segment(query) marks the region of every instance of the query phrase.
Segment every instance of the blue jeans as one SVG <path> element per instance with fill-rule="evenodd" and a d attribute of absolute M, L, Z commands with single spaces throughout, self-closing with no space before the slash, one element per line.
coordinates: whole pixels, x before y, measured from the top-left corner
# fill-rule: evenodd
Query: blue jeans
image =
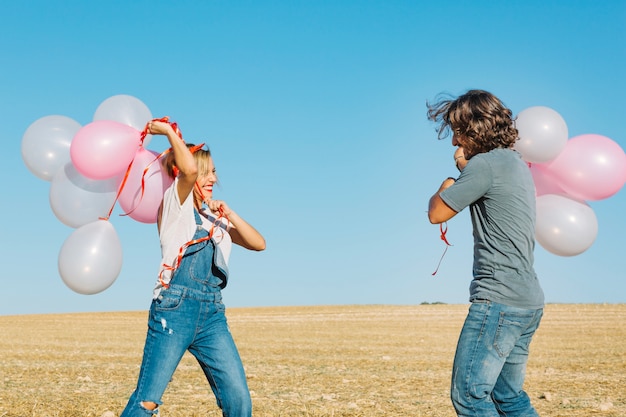
<path fill-rule="evenodd" d="M 531 339 L 538 327 L 543 313 L 543 309 L 527 310 L 482 300 L 473 302 L 470 308 L 460 335 L 454 360 L 451 388 L 451 399 L 458 416 L 505 417 L 539 417 L 523 388 Z"/>
<path fill-rule="evenodd" d="M 225 417 L 251 417 L 252 405 L 243 365 L 228 326 L 220 289 L 223 280 L 216 277 L 213 261 L 214 247 L 213 242 L 205 241 L 188 248 L 167 289 L 163 289 L 151 305 L 142 363 L 137 386 L 120 417 L 141 417 L 158 415 L 158 408 L 150 411 L 145 403 L 154 403 L 160 406 L 162 396 L 184 354 L 188 350 L 198 361 Z M 194 240 L 206 235 L 206 230 L 198 228 Z"/>

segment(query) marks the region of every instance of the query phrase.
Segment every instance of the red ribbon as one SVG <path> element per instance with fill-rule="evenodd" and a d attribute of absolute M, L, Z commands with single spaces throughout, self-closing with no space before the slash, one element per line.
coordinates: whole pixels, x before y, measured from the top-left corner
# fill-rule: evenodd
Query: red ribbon
<path fill-rule="evenodd" d="M 431 275 L 435 276 L 438 271 L 438 270 L 445 255 L 449 246 L 453 246 L 448 242 L 446 235 L 448 230 L 447 223 L 448 222 L 444 222 L 440 224 L 440 239 L 444 241 L 446 245 L 446 246 L 437 266 L 436 270 Z"/>
<path fill-rule="evenodd" d="M 152 119 L 150 122 L 146 123 L 146 125 L 143 130 L 141 134 L 141 140 L 142 144 L 149 131 L 149 124 L 152 122 L 157 122 L 155 121 L 164 122 L 170 124 L 170 125 L 181 140 L 183 139 L 182 134 L 178 127 L 177 123 L 175 122 L 170 123 L 169 121 L 169 117 L 166 117 L 168 116 L 156 119 Z"/>
<path fill-rule="evenodd" d="M 224 212 L 223 207 L 220 206 L 218 210 L 218 215 L 212 224 L 208 235 L 202 238 L 189 241 L 180 247 L 178 255 L 173 265 L 163 264 L 163 268 L 159 274 L 159 281 L 164 288 L 169 288 L 169 284 L 164 281 L 163 274 L 166 271 L 171 271 L 170 280 L 173 275 L 175 270 L 179 267 L 185 251 L 189 246 L 211 239 L 214 234 L 216 226 L 220 223 L 223 218 L 227 220 L 227 232 L 230 225 L 228 217 Z M 199 183 L 196 181 L 194 186 L 208 207 L 208 202 L 205 198 Z M 190 148 L 192 153 L 203 147 L 204 144 L 196 145 Z"/>
<path fill-rule="evenodd" d="M 169 283 L 164 282 L 163 273 L 166 271 L 171 271 L 170 277 L 170 281 L 173 275 L 175 270 L 179 267 L 181 262 L 184 255 L 185 250 L 190 246 L 201 242 L 206 241 L 212 238 L 216 227 L 218 225 L 222 218 L 225 218 L 229 225 L 228 216 L 224 214 L 222 206 L 218 211 L 219 213 L 217 217 L 214 222 L 213 222 L 208 235 L 202 238 L 192 240 L 186 243 L 180 247 L 178 255 L 175 260 L 174 265 L 162 264 L 163 268 L 159 274 L 159 281 L 164 288 L 169 288 Z M 196 187 L 200 187 L 196 181 Z"/>

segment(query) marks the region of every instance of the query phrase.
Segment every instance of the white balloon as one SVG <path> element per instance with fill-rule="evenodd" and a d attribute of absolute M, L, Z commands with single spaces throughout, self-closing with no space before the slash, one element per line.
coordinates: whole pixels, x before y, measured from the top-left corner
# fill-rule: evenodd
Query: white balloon
<path fill-rule="evenodd" d="M 106 99 L 99 105 L 94 114 L 93 121 L 104 120 L 111 120 L 133 127 L 139 131 L 143 131 L 147 123 L 153 119 L 152 113 L 149 109 L 142 101 L 135 97 L 128 95 L 116 95 Z M 144 147 L 150 142 L 152 135 L 147 135 L 143 141 Z"/>
<path fill-rule="evenodd" d="M 516 121 L 516 127 L 519 133 L 519 139 L 515 144 L 514 148 L 520 153 L 525 161 L 533 163 L 544 163 L 552 160 L 556 158 L 566 145 L 568 138 L 568 129 L 566 123 L 559 113 L 550 108 L 542 106 L 536 106 L 525 109 L 518 114 Z"/>
<path fill-rule="evenodd" d="M 62 279 L 69 288 L 78 293 L 87 295 L 99 293 L 110 287 L 114 282 L 121 271 L 122 261 L 122 248 L 116 232 L 111 223 L 106 220 L 98 220 L 87 224 L 75 230 L 65 241 L 60 251 L 58 261 L 58 268 Z"/>
<path fill-rule="evenodd" d="M 52 210 L 55 215 L 61 222 L 70 227 L 77 228 L 97 220 L 102 217 L 106 217 L 114 204 L 122 177 L 117 177 L 104 180 L 96 180 L 85 177 L 77 171 L 72 162 L 68 162 L 65 166 L 56 173 L 51 183 L 49 199 Z"/>
<path fill-rule="evenodd" d="M 537 209 L 536 216 L 536 239 L 543 248 L 552 253 L 561 256 L 575 256 L 585 251 L 592 245 L 596 238 L 598 230 L 598 223 L 595 213 L 589 205 L 583 202 L 559 195 L 546 194 L 537 197 L 536 204 Z"/>
<path fill-rule="evenodd" d="M 21 149 L 22 157 L 28 169 L 39 178 L 47 181 L 51 181 L 55 173 L 70 160 L 70 146 L 72 139 L 81 126 L 78 122 L 68 117 L 59 115 L 49 115 L 41 118 L 32 123 L 25 132 L 22 139 Z"/>

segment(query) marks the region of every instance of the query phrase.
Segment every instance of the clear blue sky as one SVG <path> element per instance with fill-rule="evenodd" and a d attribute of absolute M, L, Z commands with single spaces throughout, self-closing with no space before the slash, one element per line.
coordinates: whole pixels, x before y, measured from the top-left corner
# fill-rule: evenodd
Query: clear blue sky
<path fill-rule="evenodd" d="M 474 87 L 495 93 L 516 113 L 530 106 L 546 106 L 558 111 L 567 123 L 570 137 L 591 132 L 607 136 L 626 148 L 626 80 L 626 2 L 622 0 L 593 0 L 465 1 L 134 1 L 89 2 L 69 0 L 62 3 L 43 1 L 4 2 L 0 30 L 0 105 L 5 181 L 0 230 L 3 260 L 1 314 L 142 310 L 148 307 L 160 257 L 156 227 L 121 216 L 118 208 L 110 219 L 121 240 L 124 256 L 121 274 L 110 288 L 97 295 L 79 295 L 64 285 L 56 268 L 60 247 L 74 230 L 58 221 L 48 204 L 50 183 L 34 176 L 20 157 L 22 136 L 31 123 L 46 115 L 66 115 L 84 125 L 90 122 L 99 103 L 114 95 L 127 94 L 143 100 L 155 117 L 172 116 L 189 142 L 206 141 L 212 149 L 222 185 L 214 195 L 224 200 L 266 236 L 267 251 L 255 254 L 236 247 L 231 258 L 231 280 L 223 295 L 229 307 L 343 304 L 417 304 L 425 302 L 467 303 L 472 257 L 471 225 L 466 211 L 448 223 L 451 246 L 436 277 L 431 276 L 444 249 L 438 230 L 426 217 L 427 201 L 445 177 L 455 174 L 450 142 L 437 140 L 432 124 L 425 117 L 425 102 L 443 91 L 457 94 Z M 599 221 L 598 237 L 590 249 L 575 257 L 558 257 L 537 246 L 536 267 L 549 302 L 584 303 L 626 303 L 624 240 L 625 190 L 607 199 L 590 203 Z M 155 137 L 148 148 L 164 148 L 164 138 Z"/>

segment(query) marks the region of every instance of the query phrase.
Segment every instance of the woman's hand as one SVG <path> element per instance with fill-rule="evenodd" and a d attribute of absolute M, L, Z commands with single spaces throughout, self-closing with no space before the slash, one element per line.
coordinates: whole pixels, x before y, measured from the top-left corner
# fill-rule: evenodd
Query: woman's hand
<path fill-rule="evenodd" d="M 182 138 L 169 121 L 169 117 L 163 117 L 165 118 L 152 120 L 147 123 L 147 133 L 155 135 L 165 135 L 170 143 L 174 161 L 173 166 L 177 167 L 178 179 L 177 191 L 181 204 L 184 202 L 192 191 L 198 175 L 198 169 L 192 154 L 185 143 Z"/>
<path fill-rule="evenodd" d="M 232 211 L 224 201 L 218 200 L 209 200 L 207 203 L 208 208 L 210 209 L 212 213 L 217 214 L 221 212 L 224 216 L 229 217 L 232 213 Z"/>
<path fill-rule="evenodd" d="M 253 227 L 238 215 L 235 211 L 231 210 L 225 202 L 220 200 L 208 200 L 207 205 L 211 212 L 217 215 L 220 213 L 227 217 L 232 227 L 229 232 L 234 243 L 250 250 L 261 251 L 265 249 L 266 243 L 262 235 Z"/>
<path fill-rule="evenodd" d="M 159 120 L 155 120 L 148 122 L 148 133 L 154 135 L 158 134 L 163 135 L 167 135 L 171 131 L 173 132 L 172 126 L 169 122 L 169 117 L 164 117 L 166 118 L 162 119 L 166 121 Z"/>

